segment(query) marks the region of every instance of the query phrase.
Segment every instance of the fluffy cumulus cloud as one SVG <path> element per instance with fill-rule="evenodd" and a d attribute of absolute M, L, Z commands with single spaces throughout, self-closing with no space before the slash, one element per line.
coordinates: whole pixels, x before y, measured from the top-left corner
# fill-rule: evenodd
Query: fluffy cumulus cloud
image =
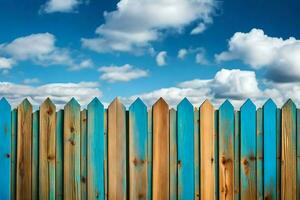
<path fill-rule="evenodd" d="M 178 56 L 178 58 L 184 60 L 182 59 L 186 59 L 185 58 L 188 53 L 188 50 L 186 49 L 180 49 L 178 52 L 177 58 Z"/>
<path fill-rule="evenodd" d="M 131 66 L 133 65 L 126 64 L 122 66 L 104 66 L 99 68 L 98 71 L 101 72 L 100 80 L 101 79 L 111 83 L 118 82 L 127 82 L 132 80 L 137 79 L 148 76 L 148 71 Z"/>
<path fill-rule="evenodd" d="M 167 57 L 167 53 L 166 51 L 162 51 L 158 53 L 156 57 L 156 62 L 158 66 L 163 66 L 167 64 L 167 60 L 166 62 Z"/>
<path fill-rule="evenodd" d="M 236 32 L 233 36 L 229 41 L 229 47 L 228 51 L 223 52 L 215 56 L 218 62 L 238 59 L 249 65 L 254 69 L 265 69 L 267 78 L 277 82 L 291 82 L 300 80 L 300 41 L 292 37 L 286 39 L 274 37 L 271 37 L 265 34 L 263 30 L 259 29 L 253 29 L 247 33 Z"/>
<path fill-rule="evenodd" d="M 77 7 L 84 2 L 81 0 L 48 0 L 41 8 L 40 12 L 50 13 L 59 12 L 74 12 Z"/>
<path fill-rule="evenodd" d="M 69 49 L 57 47 L 55 43 L 56 43 L 56 39 L 54 35 L 49 33 L 40 33 L 34 34 L 17 38 L 10 42 L 6 43 L 0 44 L 0 55 L 6 56 L 7 58 L 0 58 L 0 66 L 7 69 L 11 68 L 14 64 L 21 61 L 30 60 L 37 64 L 44 66 L 55 65 L 63 65 L 67 66 L 72 70 L 76 70 L 84 68 L 92 67 L 92 63 L 89 59 L 83 60 L 78 60 L 73 58 L 72 54 Z"/>
<path fill-rule="evenodd" d="M 212 22 L 212 17 L 214 14 L 217 7 L 217 1 L 213 0 L 120 0 L 115 11 L 104 13 L 105 23 L 99 26 L 96 30 L 97 37 L 93 38 L 83 38 L 82 41 L 83 46 L 95 51 L 100 52 L 118 51 L 125 52 L 135 52 L 150 46 L 151 42 L 159 40 L 169 31 L 166 30 L 175 30 L 178 32 L 182 32 L 189 25 L 193 23 L 198 23 L 198 24 L 193 32 L 194 34 L 199 33 L 205 29 L 199 27 L 201 23 L 205 25 Z"/>
<path fill-rule="evenodd" d="M 26 84 L 17 84 L 9 82 L 0 82 L 0 97 L 4 97 L 8 99 L 8 100 L 14 107 L 18 105 L 24 98 L 28 98 L 33 105 L 37 106 L 43 102 L 49 96 L 57 106 L 61 108 L 64 104 L 68 102 L 74 96 L 80 104 L 84 105 L 88 104 L 92 98 L 97 97 L 101 97 L 102 95 L 101 91 L 99 90 L 99 86 L 97 82 L 90 82 L 68 83 L 54 83 L 37 86 L 30 86 Z"/>

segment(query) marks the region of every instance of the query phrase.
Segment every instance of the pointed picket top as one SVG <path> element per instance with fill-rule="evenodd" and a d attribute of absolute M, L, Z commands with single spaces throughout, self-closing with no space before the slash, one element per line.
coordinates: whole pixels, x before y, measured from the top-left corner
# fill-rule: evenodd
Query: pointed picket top
<path fill-rule="evenodd" d="M 251 99 L 247 99 L 243 105 L 242 105 L 240 110 L 243 111 L 241 110 L 248 109 L 255 109 L 256 111 L 256 106 L 252 101 Z"/>
<path fill-rule="evenodd" d="M 143 101 L 139 98 L 138 98 L 130 105 L 129 110 L 131 110 L 136 107 L 147 109 L 147 107 Z"/>
<path fill-rule="evenodd" d="M 48 98 L 41 104 L 40 108 L 45 108 L 43 107 L 47 108 L 51 108 L 51 109 L 54 113 L 56 111 L 56 107 L 54 103 L 52 102 L 50 98 Z"/>
<path fill-rule="evenodd" d="M 212 103 L 207 99 L 201 104 L 200 109 L 201 110 L 205 108 L 214 108 Z"/>
<path fill-rule="evenodd" d="M 160 104 L 163 105 L 168 106 L 167 102 L 163 99 L 165 98 L 160 97 L 153 105 L 153 107 Z"/>
<path fill-rule="evenodd" d="M 70 98 L 72 99 L 68 102 L 67 103 L 65 106 L 65 108 L 68 107 L 72 106 L 75 107 L 80 107 L 80 105 L 77 100 L 73 97 L 74 98 Z"/>
<path fill-rule="evenodd" d="M 191 108 L 193 111 L 193 106 L 187 98 L 185 98 L 178 104 L 177 109 L 180 110 L 178 109 Z"/>
<path fill-rule="evenodd" d="M 87 106 L 87 110 L 89 110 L 95 107 L 99 107 L 104 108 L 104 106 L 103 105 L 97 97 L 93 98 L 93 99 Z"/>
<path fill-rule="evenodd" d="M 272 108 L 272 106 L 275 110 L 277 107 L 274 101 L 270 98 L 265 102 L 265 105 L 264 103 L 263 108 Z"/>
<path fill-rule="evenodd" d="M 171 108 L 170 111 L 170 113 L 175 112 L 177 111 L 173 108 Z"/>
<path fill-rule="evenodd" d="M 292 109 L 296 108 L 296 106 L 292 99 L 288 99 L 282 107 L 282 108 L 289 107 L 294 108 Z"/>
<path fill-rule="evenodd" d="M 118 97 L 117 97 L 109 104 L 108 108 L 112 108 L 110 107 L 114 106 L 118 105 L 116 106 L 120 106 L 124 108 L 125 108 L 124 104 L 122 103 Z"/>
<path fill-rule="evenodd" d="M 4 98 L 1 98 L 0 103 L 0 107 L 6 108 L 10 110 L 11 110 L 11 107 L 9 103 L 6 99 L 7 98 L 2 97 Z"/>
<path fill-rule="evenodd" d="M 32 104 L 30 102 L 26 97 L 19 105 L 19 107 L 23 107 L 27 109 L 30 108 L 28 109 L 32 108 Z"/>
<path fill-rule="evenodd" d="M 226 99 L 220 107 L 219 109 L 220 111 L 227 110 L 234 110 L 234 108 L 230 101 L 227 99 Z"/>

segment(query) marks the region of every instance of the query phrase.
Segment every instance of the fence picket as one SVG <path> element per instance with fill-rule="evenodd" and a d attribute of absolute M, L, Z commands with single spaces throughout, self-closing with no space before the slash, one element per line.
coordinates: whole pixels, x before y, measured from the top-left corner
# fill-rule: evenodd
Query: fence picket
<path fill-rule="evenodd" d="M 170 117 L 170 199 L 178 200 L 177 199 L 177 167 L 178 163 L 177 156 L 177 113 L 175 109 L 173 108 L 171 108 L 169 113 Z"/>
<path fill-rule="evenodd" d="M 234 153 L 234 198 L 235 200 L 239 200 L 240 198 L 240 111 L 236 111 L 234 114 Z"/>
<path fill-rule="evenodd" d="M 36 110 L 32 115 L 32 200 L 38 200 L 39 198 L 39 129 L 39 119 L 40 111 Z"/>
<path fill-rule="evenodd" d="M 256 131 L 257 137 L 256 135 L 257 149 L 256 155 L 257 161 L 257 175 L 256 173 L 257 178 L 256 181 L 257 179 L 256 185 L 257 183 L 257 200 L 263 200 L 264 197 L 263 192 L 264 177 L 263 170 L 263 135 L 264 137 L 263 128 L 264 130 L 263 121 L 263 112 L 262 108 L 258 108 L 257 110 L 256 117 L 256 125 L 257 123 Z"/>
<path fill-rule="evenodd" d="M 10 134 L 12 135 L 11 138 L 11 195 L 10 195 L 12 200 L 16 199 L 16 173 L 17 155 L 17 109 L 13 109 L 11 113 L 12 118 L 11 119 L 11 124 L 12 122 L 11 129 L 12 133 Z"/>
<path fill-rule="evenodd" d="M 62 200 L 63 198 L 63 155 L 64 151 L 63 147 L 64 129 L 64 125 L 63 127 L 64 121 L 64 112 L 63 110 L 59 110 L 56 114 L 56 157 L 55 155 L 56 163 L 56 167 L 55 172 L 56 177 L 55 180 L 55 184 L 56 200 Z"/>
<path fill-rule="evenodd" d="M 148 109 L 148 136 L 147 153 L 147 162 L 148 160 L 147 169 L 147 186 L 148 184 L 147 193 L 147 199 L 151 200 L 152 198 L 152 162 L 152 138 L 152 109 Z"/>
<path fill-rule="evenodd" d="M 80 138 L 80 144 L 81 158 L 80 160 L 81 164 L 80 168 L 81 172 L 81 200 L 86 200 L 87 198 L 87 157 L 87 110 L 85 109 L 81 111 L 80 116 L 81 127 Z"/>
<path fill-rule="evenodd" d="M 194 108 L 194 199 L 196 200 L 200 200 L 200 136 L 199 119 L 199 110 L 198 108 Z"/>

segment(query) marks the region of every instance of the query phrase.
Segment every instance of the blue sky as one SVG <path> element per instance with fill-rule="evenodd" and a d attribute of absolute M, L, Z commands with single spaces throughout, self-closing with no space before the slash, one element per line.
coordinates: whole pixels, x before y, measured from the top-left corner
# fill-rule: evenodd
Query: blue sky
<path fill-rule="evenodd" d="M 108 103 L 118 95 L 126 105 L 139 96 L 149 105 L 162 96 L 172 105 L 177 104 L 184 96 L 196 105 L 201 104 L 205 98 L 210 99 L 217 105 L 228 98 L 238 106 L 248 97 L 253 99 L 257 104 L 261 104 L 271 96 L 279 105 L 292 98 L 299 104 L 300 74 L 300 2 L 296 0 L 275 0 L 271 1 L 253 0 L 229 0 L 225 1 L 205 0 L 126 0 L 115 1 L 109 0 L 96 1 L 92 0 L 30 0 L 26 1 L 14 0 L 0 0 L 0 22 L 1 26 L 0 43 L 0 96 L 6 96 L 11 103 L 17 105 L 25 96 L 34 104 L 38 104 L 49 96 L 57 103 L 63 104 L 73 96 L 85 105 L 95 96 L 99 97 L 103 103 Z"/>

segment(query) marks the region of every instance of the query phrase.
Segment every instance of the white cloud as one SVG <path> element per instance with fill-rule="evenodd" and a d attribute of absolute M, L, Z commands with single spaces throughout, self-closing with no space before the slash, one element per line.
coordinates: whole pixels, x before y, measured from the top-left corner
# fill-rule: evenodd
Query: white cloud
<path fill-rule="evenodd" d="M 70 67 L 69 69 L 72 71 L 79 71 L 77 70 L 92 68 L 94 65 L 93 61 L 89 59 L 87 59 L 82 61 L 78 64 L 76 64 Z"/>
<path fill-rule="evenodd" d="M 166 51 L 162 51 L 158 53 L 156 57 L 156 62 L 158 66 L 163 66 L 167 64 L 166 60 L 167 58 L 167 53 Z"/>
<path fill-rule="evenodd" d="M 98 71 L 102 73 L 100 77 L 103 80 L 107 81 L 111 83 L 118 82 L 127 82 L 136 79 L 148 76 L 148 71 L 133 67 L 132 65 L 126 64 L 122 66 L 108 66 L 100 67 Z"/>
<path fill-rule="evenodd" d="M 178 58 L 184 60 L 182 59 L 186 59 L 185 58 L 188 53 L 188 50 L 186 49 L 180 49 L 178 52 L 177 58 L 178 56 Z"/>
<path fill-rule="evenodd" d="M 101 97 L 102 95 L 101 91 L 99 90 L 99 86 L 97 82 L 90 82 L 68 83 L 54 83 L 37 86 L 32 86 L 19 84 L 8 82 L 0 82 L 0 97 L 4 97 L 8 99 L 8 100 L 14 107 L 18 105 L 24 98 L 28 98 L 33 105 L 37 106 L 41 104 L 47 97 L 50 97 L 56 105 L 60 108 L 74 96 L 80 104 L 84 105 L 88 104 L 94 97 Z"/>
<path fill-rule="evenodd" d="M 149 47 L 151 42 L 156 41 L 164 37 L 167 30 L 175 30 L 178 32 L 182 32 L 186 27 L 192 23 L 201 23 L 205 24 L 210 23 L 217 7 L 217 1 L 213 0 L 120 0 L 115 11 L 104 13 L 105 23 L 99 26 L 96 30 L 97 37 L 93 38 L 82 38 L 82 44 L 83 46 L 97 52 L 107 52 L 111 51 L 132 52 Z"/>
<path fill-rule="evenodd" d="M 0 57 L 0 70 L 4 70 L 11 69 L 12 67 L 15 63 L 13 59 L 8 58 Z"/>
<path fill-rule="evenodd" d="M 191 31 L 191 35 L 194 35 L 199 34 L 203 32 L 207 29 L 207 24 L 203 23 L 199 23 L 197 27 L 196 27 Z"/>
<path fill-rule="evenodd" d="M 229 50 L 216 55 L 216 60 L 220 62 L 225 61 L 238 59 L 249 65 L 255 69 L 260 69 L 265 68 L 267 72 L 267 78 L 279 82 L 285 82 L 300 81 L 300 41 L 292 37 L 285 39 L 275 37 L 271 37 L 267 35 L 260 29 L 253 29 L 248 33 L 243 33 L 239 32 L 235 33 L 229 41 Z"/>
<path fill-rule="evenodd" d="M 40 11 L 43 12 L 47 13 L 62 12 L 74 12 L 74 10 L 84 1 L 80 0 L 48 0 L 45 5 L 42 6 Z"/>
<path fill-rule="evenodd" d="M 195 58 L 195 62 L 198 64 L 204 65 L 208 65 L 209 63 L 209 62 L 206 57 L 205 52 L 206 51 L 200 51 L 196 54 Z"/>
<path fill-rule="evenodd" d="M 89 59 L 85 60 L 73 58 L 71 51 L 69 49 L 57 47 L 55 44 L 56 40 L 55 36 L 49 33 L 39 33 L 37 34 L 33 34 L 26 36 L 20 37 L 13 40 L 12 42 L 0 44 L 0 54 L 4 55 L 11 58 L 5 60 L 10 62 L 10 67 L 17 62 L 28 60 L 30 60 L 37 64 L 42 66 L 59 65 L 68 66 L 72 70 L 77 70 L 87 68 L 89 64 L 93 64 Z"/>
<path fill-rule="evenodd" d="M 24 84 L 36 84 L 40 82 L 41 81 L 37 78 L 28 78 L 24 79 L 23 83 L 24 81 Z"/>

